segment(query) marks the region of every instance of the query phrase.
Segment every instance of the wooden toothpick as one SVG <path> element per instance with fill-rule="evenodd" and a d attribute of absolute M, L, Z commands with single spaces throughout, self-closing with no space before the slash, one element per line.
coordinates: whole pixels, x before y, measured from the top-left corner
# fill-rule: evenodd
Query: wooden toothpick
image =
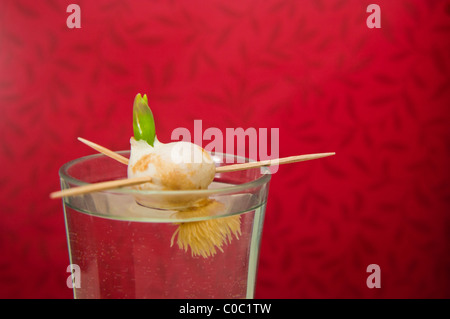
<path fill-rule="evenodd" d="M 78 140 L 101 153 L 110 157 L 126 165 L 128 165 L 129 160 L 125 157 L 120 155 L 115 152 L 108 149 L 102 146 L 90 141 L 80 137 L 78 137 Z"/>
<path fill-rule="evenodd" d="M 265 166 L 269 166 L 285 164 L 298 162 L 312 160 L 316 159 L 335 155 L 335 152 L 330 152 L 326 153 L 321 153 L 301 155 L 287 157 L 276 159 L 266 160 L 254 162 L 247 163 L 243 163 L 221 166 L 216 168 L 216 173 L 222 173 L 247 169 Z M 78 139 L 82 142 L 107 156 L 108 156 L 124 164 L 128 165 L 128 159 L 106 148 L 95 143 L 79 137 Z"/>
<path fill-rule="evenodd" d="M 151 177 L 138 177 L 136 178 L 130 178 L 106 182 L 97 183 L 73 188 L 56 192 L 50 194 L 50 198 L 58 198 L 66 196 L 72 196 L 110 189 L 141 184 L 151 182 Z M 260 167 L 278 165 L 298 162 L 312 160 L 335 155 L 335 152 L 330 152 L 326 153 L 322 153 L 293 156 L 276 159 L 259 161 L 255 162 L 236 164 L 216 167 L 216 173 L 223 173 Z M 79 137 L 78 139 L 82 142 L 103 154 L 116 160 L 128 166 L 128 159 L 100 145 Z"/>
<path fill-rule="evenodd" d="M 287 157 L 276 159 L 266 160 L 254 162 L 237 164 L 228 165 L 224 166 L 216 167 L 216 173 L 228 172 L 248 169 L 266 166 L 271 166 L 291 163 L 311 160 L 326 157 L 335 155 L 335 152 L 330 152 L 328 153 L 323 153 L 300 155 Z"/>
<path fill-rule="evenodd" d="M 97 183 L 76 187 L 55 192 L 50 194 L 50 198 L 54 199 L 69 196 L 81 195 L 89 193 L 129 186 L 141 184 L 148 182 L 151 182 L 152 178 L 146 176 L 144 177 L 138 177 L 116 180 Z"/>

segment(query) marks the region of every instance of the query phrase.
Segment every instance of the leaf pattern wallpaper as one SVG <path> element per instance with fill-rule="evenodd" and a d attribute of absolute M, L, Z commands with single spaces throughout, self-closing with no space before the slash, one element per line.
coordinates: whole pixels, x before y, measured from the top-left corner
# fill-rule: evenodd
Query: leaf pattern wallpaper
<path fill-rule="evenodd" d="M 214 0 L 137 0 L 61 1 L 1 0 L 0 5 L 0 194 L 1 210 L 0 237 L 0 298 L 72 298 L 72 291 L 66 286 L 68 255 L 61 201 L 49 199 L 49 193 L 59 189 L 58 169 L 65 162 L 94 152 L 75 138 L 82 136 L 114 150 L 128 149 L 132 128 L 132 103 L 136 93 L 146 93 L 156 120 L 157 134 L 161 141 L 170 141 L 172 130 L 180 126 L 194 131 L 194 120 L 202 120 L 203 128 L 279 128 L 279 156 L 335 151 L 337 156 L 309 162 L 281 166 L 272 178 L 262 240 L 255 298 L 450 298 L 450 1 L 441 0 L 373 0 L 244 0 L 236 1 Z M 74 2 L 81 8 L 81 28 L 68 28 L 66 8 Z M 381 8 L 381 28 L 368 28 L 366 8 L 373 2 Z M 375 263 L 381 268 L 381 288 L 368 288 L 366 267 Z"/>

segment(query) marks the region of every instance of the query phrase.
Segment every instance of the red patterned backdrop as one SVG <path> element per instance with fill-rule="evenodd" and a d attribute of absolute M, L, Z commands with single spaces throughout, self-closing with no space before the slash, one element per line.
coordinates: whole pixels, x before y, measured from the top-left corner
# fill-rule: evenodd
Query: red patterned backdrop
<path fill-rule="evenodd" d="M 158 135 L 162 141 L 169 141 L 172 128 L 183 127 L 193 130 L 194 119 L 202 119 L 204 128 L 280 128 L 280 156 L 333 151 L 338 154 L 331 158 L 280 167 L 272 180 L 262 243 L 256 294 L 257 298 L 450 298 L 450 171 L 450 2 L 435 0 L 305 0 L 115 1 L 1 0 L 0 5 L 0 199 L 1 205 L 0 240 L 0 298 L 72 298 L 72 292 L 66 285 L 68 257 L 61 200 L 49 200 L 49 193 L 59 188 L 58 168 L 67 161 L 94 152 L 75 140 L 79 135 L 116 150 L 127 149 L 132 132 L 131 107 L 136 92 L 147 93 L 156 119 Z M 72 2 L 81 7 L 81 29 L 68 29 L 66 8 Z M 381 29 L 368 29 L 366 8 L 372 2 L 381 7 Z M 375 263 L 381 267 L 381 288 L 368 289 L 366 266 Z"/>

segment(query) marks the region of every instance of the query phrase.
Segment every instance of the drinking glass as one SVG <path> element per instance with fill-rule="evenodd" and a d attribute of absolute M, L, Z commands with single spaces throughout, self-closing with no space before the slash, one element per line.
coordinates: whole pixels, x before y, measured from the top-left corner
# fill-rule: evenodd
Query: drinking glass
<path fill-rule="evenodd" d="M 73 288 L 75 298 L 254 298 L 254 293 L 260 243 L 271 175 L 267 167 L 231 172 L 217 173 L 213 182 L 207 190 L 140 190 L 125 188 L 97 192 L 63 198 L 66 231 L 70 263 L 79 269 L 77 284 Z M 127 178 L 127 166 L 103 155 L 99 154 L 80 158 L 64 164 L 59 171 L 62 190 L 98 182 Z M 217 166 L 250 161 L 233 155 L 213 153 L 212 157 Z M 202 249 L 203 241 L 194 236 L 201 234 L 204 239 L 215 238 L 222 232 L 222 239 L 212 247 Z M 211 209 L 197 209 L 200 203 L 209 203 Z M 121 155 L 129 158 L 129 151 L 121 151 Z M 180 245 L 179 239 L 183 234 L 185 242 Z M 226 229 L 232 220 L 234 226 Z M 194 247 L 201 247 L 195 252 Z"/>

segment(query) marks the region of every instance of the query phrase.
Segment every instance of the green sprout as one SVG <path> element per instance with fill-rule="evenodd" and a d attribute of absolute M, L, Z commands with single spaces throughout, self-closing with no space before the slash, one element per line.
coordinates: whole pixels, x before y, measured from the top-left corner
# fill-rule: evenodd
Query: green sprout
<path fill-rule="evenodd" d="M 152 113 L 148 105 L 148 100 L 146 94 L 142 97 L 141 94 L 137 94 L 134 101 L 133 108 L 133 126 L 134 138 L 137 140 L 145 140 L 149 145 L 153 146 L 155 138 L 155 127 L 154 118 Z"/>

